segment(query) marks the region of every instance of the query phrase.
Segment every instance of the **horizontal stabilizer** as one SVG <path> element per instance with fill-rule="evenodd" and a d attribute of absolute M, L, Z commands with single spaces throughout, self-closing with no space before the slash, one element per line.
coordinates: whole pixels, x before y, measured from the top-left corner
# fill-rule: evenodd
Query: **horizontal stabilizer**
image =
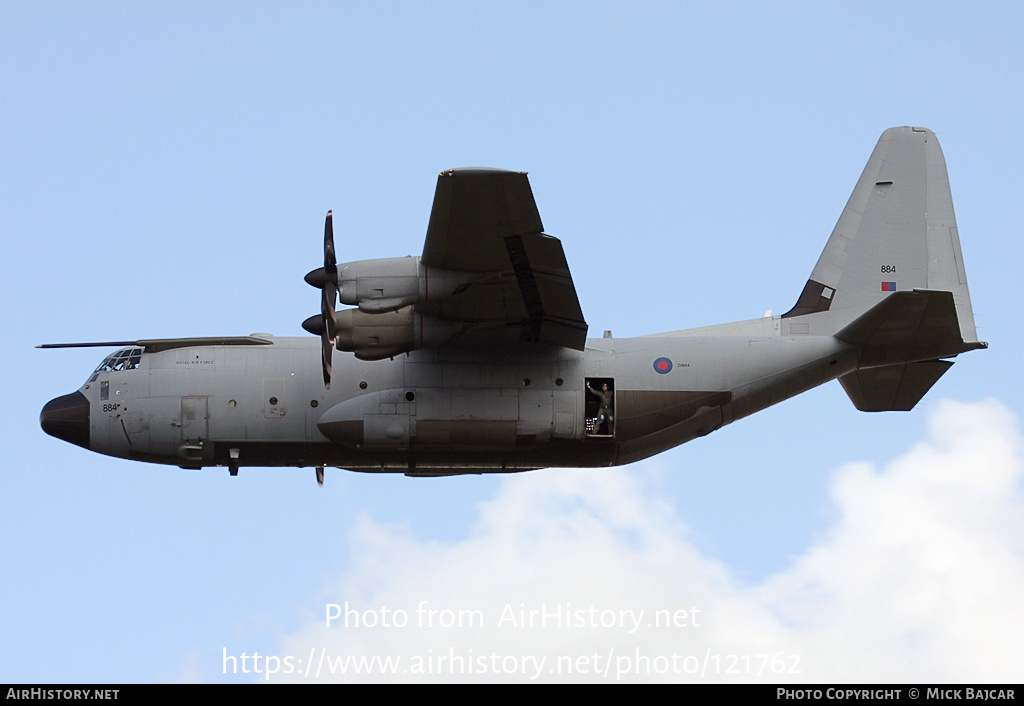
<path fill-rule="evenodd" d="M 892 365 L 851 372 L 838 378 L 844 389 L 858 410 L 865 411 L 910 411 L 943 374 L 953 365 L 953 361 L 933 360 L 904 364 Z"/>
<path fill-rule="evenodd" d="M 984 343 L 963 341 L 953 295 L 950 291 L 913 290 L 893 293 L 842 329 L 836 336 L 839 340 L 859 346 L 859 367 L 865 368 L 950 357 L 966 351 L 985 347 Z"/>

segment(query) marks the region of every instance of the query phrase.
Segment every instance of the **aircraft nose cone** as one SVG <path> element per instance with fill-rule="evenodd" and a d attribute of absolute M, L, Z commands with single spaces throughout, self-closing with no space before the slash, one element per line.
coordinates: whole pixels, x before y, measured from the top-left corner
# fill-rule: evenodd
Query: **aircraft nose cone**
<path fill-rule="evenodd" d="M 87 398 L 79 391 L 53 399 L 43 407 L 40 417 L 40 423 L 42 428 L 47 434 L 76 445 L 89 449 L 90 412 L 90 404 Z"/>

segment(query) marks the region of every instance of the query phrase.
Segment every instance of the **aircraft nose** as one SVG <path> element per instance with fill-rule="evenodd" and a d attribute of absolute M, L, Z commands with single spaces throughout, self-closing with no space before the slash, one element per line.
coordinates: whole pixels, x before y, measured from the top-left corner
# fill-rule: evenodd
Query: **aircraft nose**
<path fill-rule="evenodd" d="M 89 449 L 90 413 L 90 402 L 80 391 L 54 398 L 43 407 L 40 417 L 40 423 L 42 428 L 47 434 L 76 445 Z"/>

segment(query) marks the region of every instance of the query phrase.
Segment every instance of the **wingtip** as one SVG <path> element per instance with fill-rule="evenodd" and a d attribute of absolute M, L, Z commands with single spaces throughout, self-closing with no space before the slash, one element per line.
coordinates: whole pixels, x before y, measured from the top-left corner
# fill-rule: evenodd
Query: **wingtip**
<path fill-rule="evenodd" d="M 515 174 L 527 175 L 527 172 L 490 167 L 476 167 L 470 166 L 466 167 L 453 168 L 440 172 L 438 176 L 479 176 L 492 175 Z"/>

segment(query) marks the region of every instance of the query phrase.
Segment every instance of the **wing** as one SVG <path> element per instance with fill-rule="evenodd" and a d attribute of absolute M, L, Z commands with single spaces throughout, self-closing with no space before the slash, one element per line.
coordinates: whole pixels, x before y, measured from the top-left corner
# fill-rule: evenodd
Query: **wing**
<path fill-rule="evenodd" d="M 147 353 L 154 353 L 178 348 L 191 347 L 214 346 L 257 345 L 268 345 L 273 344 L 272 338 L 267 338 L 260 335 L 233 337 L 211 337 L 160 339 L 146 339 L 130 341 L 89 342 L 73 343 L 41 344 L 35 347 L 42 349 L 95 347 L 110 347 L 137 346 L 145 348 Z"/>
<path fill-rule="evenodd" d="M 584 350 L 587 328 L 560 241 L 543 233 L 543 227 L 526 174 L 502 170 L 473 168 L 450 170 L 439 175 L 421 262 L 432 276 L 430 269 L 469 276 L 453 295 L 432 301 L 428 298 L 416 307 L 419 311 L 448 320 L 472 324 L 466 340 L 485 342 L 538 342 Z"/>

